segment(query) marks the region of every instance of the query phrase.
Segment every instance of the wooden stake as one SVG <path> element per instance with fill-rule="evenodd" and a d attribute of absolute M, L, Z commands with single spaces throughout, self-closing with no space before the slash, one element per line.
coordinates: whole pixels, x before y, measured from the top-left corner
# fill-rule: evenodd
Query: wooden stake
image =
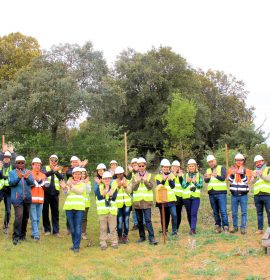
<path fill-rule="evenodd" d="M 2 135 L 2 151 L 4 149 L 5 139 L 5 135 Z"/>
<path fill-rule="evenodd" d="M 162 228 L 163 234 L 163 239 L 165 245 L 166 243 L 166 233 L 165 218 L 165 212 L 164 203 L 162 203 L 162 224 L 163 230 Z"/>
<path fill-rule="evenodd" d="M 125 172 L 127 175 L 128 171 L 128 155 L 127 146 L 128 148 L 127 143 L 127 134 L 125 131 L 124 135 L 125 149 L 124 147 L 125 151 Z"/>

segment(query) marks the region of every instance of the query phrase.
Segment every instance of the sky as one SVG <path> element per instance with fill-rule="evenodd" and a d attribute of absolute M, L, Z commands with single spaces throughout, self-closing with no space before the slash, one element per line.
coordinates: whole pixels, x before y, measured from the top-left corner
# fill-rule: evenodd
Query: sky
<path fill-rule="evenodd" d="M 145 52 L 153 47 L 170 46 L 173 51 L 184 57 L 191 66 L 195 68 L 219 70 L 232 75 L 245 82 L 245 87 L 249 92 L 247 100 L 248 106 L 255 106 L 255 124 L 257 128 L 265 121 L 263 128 L 267 135 L 270 131 L 270 77 L 269 73 L 270 59 L 270 43 L 269 36 L 270 18 L 269 13 L 270 1 L 266 0 L 155 0 L 63 0 L 13 0 L 5 1 L 1 0 L 0 36 L 6 35 L 12 32 L 19 32 L 36 38 L 42 49 L 48 49 L 53 45 L 57 45 L 61 43 L 77 43 L 82 45 L 87 41 L 92 41 L 95 49 L 102 51 L 109 66 L 112 66 L 119 53 L 127 48 L 132 48 L 139 52 Z M 266 142 L 270 145 L 270 139 Z"/>

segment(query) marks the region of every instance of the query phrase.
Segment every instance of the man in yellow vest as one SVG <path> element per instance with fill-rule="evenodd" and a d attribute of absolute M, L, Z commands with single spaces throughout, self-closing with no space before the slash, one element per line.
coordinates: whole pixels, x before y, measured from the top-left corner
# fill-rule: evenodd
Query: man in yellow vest
<path fill-rule="evenodd" d="M 204 176 L 204 180 L 207 185 L 208 195 L 209 193 L 209 198 L 214 217 L 215 223 L 215 233 L 222 233 L 222 228 L 226 234 L 229 230 L 229 226 L 227 210 L 227 197 L 226 174 L 226 169 L 222 166 L 217 164 L 216 158 L 212 155 L 207 155 L 207 162 L 209 166 Z"/>
<path fill-rule="evenodd" d="M 265 208 L 268 220 L 268 225 L 270 228 L 270 168 L 266 166 L 264 159 L 261 155 L 256 155 L 254 159 L 255 166 L 256 168 L 253 172 L 251 180 L 252 184 L 253 184 L 254 198 L 257 214 L 258 225 L 258 229 L 255 234 L 263 234 L 263 222 L 264 224 L 263 209 Z"/>
<path fill-rule="evenodd" d="M 49 159 L 49 165 L 45 166 L 42 170 L 48 179 L 49 183 L 49 187 L 45 188 L 44 198 L 43 213 L 42 211 L 43 217 L 43 224 L 45 235 L 51 235 L 51 225 L 49 215 L 49 207 L 51 210 L 52 232 L 55 236 L 60 237 L 59 230 L 59 197 L 60 181 L 64 179 L 64 177 L 61 173 L 61 168 L 58 164 L 58 159 L 57 155 L 51 155 Z"/>
<path fill-rule="evenodd" d="M 133 192 L 133 206 L 136 212 L 138 223 L 139 233 L 140 237 L 137 242 L 140 243 L 146 240 L 144 227 L 143 222 L 143 216 L 145 217 L 146 227 L 148 231 L 149 235 L 149 241 L 151 245 L 157 245 L 158 242 L 156 241 L 154 236 L 154 232 L 151 220 L 151 209 L 153 205 L 153 193 L 154 181 L 151 174 L 146 171 L 146 161 L 144 158 L 140 157 L 137 162 L 138 164 L 138 172 L 132 179 L 131 184 Z"/>

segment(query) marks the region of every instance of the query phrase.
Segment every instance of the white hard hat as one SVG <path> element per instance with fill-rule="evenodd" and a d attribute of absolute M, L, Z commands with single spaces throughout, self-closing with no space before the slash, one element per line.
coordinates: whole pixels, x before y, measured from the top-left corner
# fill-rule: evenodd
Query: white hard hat
<path fill-rule="evenodd" d="M 238 153 L 237 155 L 236 153 L 235 160 L 237 159 L 244 160 L 245 159 L 243 155 L 240 153 Z"/>
<path fill-rule="evenodd" d="M 254 158 L 254 162 L 260 161 L 264 161 L 264 158 L 260 155 L 256 155 Z"/>
<path fill-rule="evenodd" d="M 96 170 L 103 169 L 105 170 L 106 168 L 105 164 L 101 163 L 99 165 L 98 163 Z"/>
<path fill-rule="evenodd" d="M 76 161 L 81 160 L 76 156 L 72 156 L 70 160 L 71 161 Z"/>
<path fill-rule="evenodd" d="M 81 167 L 81 172 L 87 172 L 87 170 L 83 167 Z"/>
<path fill-rule="evenodd" d="M 123 167 L 119 166 L 117 168 L 116 166 L 115 173 L 116 174 L 120 174 L 124 173 L 124 171 Z"/>
<path fill-rule="evenodd" d="M 174 160 L 171 165 L 174 166 L 179 166 L 180 168 L 180 162 L 178 160 Z"/>
<path fill-rule="evenodd" d="M 108 178 L 112 178 L 112 174 L 108 171 L 105 171 L 102 176 L 103 179 Z"/>
<path fill-rule="evenodd" d="M 40 163 L 41 164 L 42 163 L 40 159 L 37 157 L 33 159 L 32 162 L 33 163 Z"/>
<path fill-rule="evenodd" d="M 115 160 L 111 160 L 109 164 L 111 165 L 112 164 L 117 164 L 117 161 Z"/>
<path fill-rule="evenodd" d="M 15 160 L 15 162 L 20 161 L 25 161 L 25 158 L 22 156 L 17 156 Z"/>
<path fill-rule="evenodd" d="M 212 155 L 208 155 L 206 161 L 208 162 L 214 160 L 216 160 L 216 158 Z"/>
<path fill-rule="evenodd" d="M 143 157 L 139 157 L 141 158 L 138 158 L 137 162 L 138 164 L 141 163 L 145 163 L 146 165 L 146 161 Z"/>
<path fill-rule="evenodd" d="M 8 151 L 7 151 L 4 153 L 4 157 L 12 157 L 11 153 Z"/>
<path fill-rule="evenodd" d="M 133 158 L 131 161 L 131 164 L 136 163 L 137 163 L 138 159 L 137 158 Z"/>
<path fill-rule="evenodd" d="M 50 158 L 54 158 L 58 159 L 58 156 L 54 154 L 49 157 Z"/>
<path fill-rule="evenodd" d="M 78 172 L 82 172 L 82 169 L 79 167 L 74 167 L 72 171 L 72 173 Z"/>
<path fill-rule="evenodd" d="M 188 166 L 190 164 L 197 164 L 195 160 L 193 159 L 189 159 L 188 164 L 187 162 Z"/>
<path fill-rule="evenodd" d="M 161 166 L 169 166 L 170 168 L 171 165 L 169 160 L 167 159 L 162 159 L 160 163 Z"/>

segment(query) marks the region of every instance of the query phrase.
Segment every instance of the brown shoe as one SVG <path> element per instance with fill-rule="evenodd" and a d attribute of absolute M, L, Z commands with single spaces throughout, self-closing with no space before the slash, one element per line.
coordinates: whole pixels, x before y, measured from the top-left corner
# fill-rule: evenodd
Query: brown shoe
<path fill-rule="evenodd" d="M 47 232 L 44 233 L 45 236 L 47 236 L 51 234 L 48 230 Z"/>
<path fill-rule="evenodd" d="M 59 233 L 55 233 L 55 234 L 52 235 L 59 238 L 63 238 L 62 237 Z"/>
<path fill-rule="evenodd" d="M 127 244 L 128 242 L 128 238 L 125 234 L 122 238 L 122 242 L 123 244 Z"/>
<path fill-rule="evenodd" d="M 215 225 L 215 233 L 221 233 L 222 231 L 222 230 L 221 226 L 217 225 Z"/>
<path fill-rule="evenodd" d="M 263 230 L 258 230 L 254 233 L 260 235 L 264 233 Z"/>
<path fill-rule="evenodd" d="M 234 228 L 230 230 L 230 233 L 237 233 L 238 232 L 238 228 L 234 227 Z"/>

